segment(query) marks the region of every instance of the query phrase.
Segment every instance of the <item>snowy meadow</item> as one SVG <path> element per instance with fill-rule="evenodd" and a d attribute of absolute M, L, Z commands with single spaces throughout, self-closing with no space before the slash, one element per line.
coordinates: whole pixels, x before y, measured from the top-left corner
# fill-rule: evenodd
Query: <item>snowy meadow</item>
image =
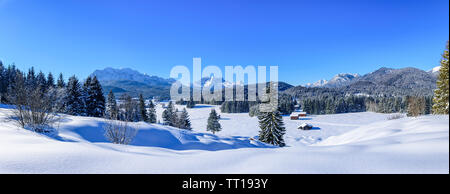
<path fill-rule="evenodd" d="M 212 105 L 197 105 L 191 109 L 187 109 L 192 125 L 192 131 L 162 125 L 139 122 L 129 124 L 138 131 L 130 145 L 111 144 L 104 136 L 105 119 L 99 118 L 64 115 L 63 119 L 58 124 L 58 133 L 45 135 L 37 133 L 21 128 L 7 118 L 11 113 L 11 107 L 1 106 L 0 111 L 0 173 L 166 173 L 324 173 L 449 173 L 449 115 L 430 115 L 415 117 L 403 117 L 396 119 L 388 119 L 393 115 L 369 112 L 322 115 L 314 115 L 298 120 L 290 120 L 289 115 L 282 116 L 287 131 L 284 137 L 287 146 L 281 148 L 260 142 L 257 137 L 259 129 L 257 117 L 249 117 L 248 113 L 229 114 L 220 112 L 220 107 Z M 208 114 L 214 108 L 220 115 L 222 130 L 214 135 L 206 129 Z M 305 121 L 315 127 L 307 131 L 296 129 Z M 163 109 L 159 104 L 156 109 L 157 120 L 162 120 L 161 116 Z M 180 110 L 186 106 L 176 105 Z"/>

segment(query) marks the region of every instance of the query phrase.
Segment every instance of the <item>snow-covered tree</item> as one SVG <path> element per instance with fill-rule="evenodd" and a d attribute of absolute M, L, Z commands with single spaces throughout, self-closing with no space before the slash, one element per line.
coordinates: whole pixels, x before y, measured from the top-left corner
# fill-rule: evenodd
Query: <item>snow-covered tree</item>
<path fill-rule="evenodd" d="M 189 117 L 189 115 L 185 107 L 177 119 L 178 120 L 177 125 L 178 125 L 177 127 L 181 129 L 185 129 L 189 130 L 193 129 L 191 127 L 191 123 Z"/>
<path fill-rule="evenodd" d="M 274 111 L 276 112 L 261 112 L 258 117 L 259 121 L 260 130 L 259 135 L 259 140 L 270 144 L 275 145 L 282 147 L 286 145 L 284 141 L 283 136 L 285 133 L 284 123 L 283 122 L 282 117 L 279 111 Z"/>
<path fill-rule="evenodd" d="M 434 102 L 433 109 L 433 113 L 436 114 L 449 114 L 449 44 L 447 41 L 446 49 L 443 54 L 442 57 L 441 63 L 441 67 L 439 71 L 439 76 L 437 82 L 437 88 L 434 93 L 434 97 L 433 102 Z"/>
<path fill-rule="evenodd" d="M 207 126 L 207 131 L 211 131 L 214 135 L 217 132 L 221 131 L 221 126 L 219 122 L 219 118 L 218 114 L 217 114 L 215 109 L 212 109 L 209 115 Z"/>
<path fill-rule="evenodd" d="M 134 122 L 139 121 L 139 116 L 138 105 L 137 101 L 127 94 L 123 94 L 120 99 L 122 103 L 120 104 L 119 111 L 119 119 L 123 121 L 127 121 Z"/>
<path fill-rule="evenodd" d="M 176 124 L 176 113 L 174 109 L 175 109 L 173 103 L 170 101 L 167 108 L 164 110 L 162 115 L 164 123 L 170 126 L 175 126 Z"/>
<path fill-rule="evenodd" d="M 139 97 L 139 105 L 140 121 L 150 122 L 149 121 L 149 120 L 146 107 L 145 101 L 142 94 L 140 94 Z"/>
<path fill-rule="evenodd" d="M 157 117 L 156 113 L 155 106 L 151 100 L 150 99 L 148 113 L 148 117 L 149 121 L 148 122 L 152 123 L 156 123 L 157 121 Z"/>
<path fill-rule="evenodd" d="M 63 74 L 61 73 L 60 72 L 57 82 L 57 86 L 58 88 L 62 88 L 66 87 L 66 86 L 65 82 L 63 78 Z"/>
<path fill-rule="evenodd" d="M 92 117 L 102 117 L 104 113 L 105 109 L 105 99 L 103 95 L 103 91 L 101 86 L 99 82 L 96 77 L 97 76 L 91 77 L 89 76 L 85 81 L 83 87 L 83 99 L 85 107 L 83 115 L 89 116 Z"/>
<path fill-rule="evenodd" d="M 89 116 L 98 117 L 103 117 L 105 109 L 105 98 L 103 94 L 103 90 L 101 85 L 96 76 L 95 75 L 92 79 L 90 86 L 89 93 L 91 101 L 92 100 L 89 104 Z"/>
<path fill-rule="evenodd" d="M 67 93 L 65 101 L 66 105 L 66 110 L 65 112 L 72 115 L 80 115 L 83 113 L 84 109 L 84 104 L 82 98 L 82 91 L 79 80 L 74 76 L 73 76 L 71 77 L 70 77 L 68 82 L 67 84 L 66 91 Z"/>
<path fill-rule="evenodd" d="M 114 120 L 118 119 L 119 110 L 118 109 L 116 100 L 113 92 L 110 90 L 108 94 L 106 105 L 105 114 L 106 118 Z"/>
<path fill-rule="evenodd" d="M 93 102 L 92 95 L 91 97 L 90 87 L 92 79 L 89 75 L 84 82 L 83 86 L 82 87 L 82 95 L 83 107 L 84 105 L 83 110 L 81 115 L 85 116 L 89 116 L 91 115 L 92 107 L 93 109 L 91 102 Z"/>
<path fill-rule="evenodd" d="M 45 75 L 42 71 L 40 71 L 37 76 L 36 79 L 36 86 L 40 88 L 43 91 L 41 92 L 45 92 L 47 88 L 47 81 Z"/>
<path fill-rule="evenodd" d="M 48 88 L 54 88 L 55 86 L 55 81 L 52 73 L 50 71 L 49 74 L 47 76 L 47 83 L 46 83 Z"/>

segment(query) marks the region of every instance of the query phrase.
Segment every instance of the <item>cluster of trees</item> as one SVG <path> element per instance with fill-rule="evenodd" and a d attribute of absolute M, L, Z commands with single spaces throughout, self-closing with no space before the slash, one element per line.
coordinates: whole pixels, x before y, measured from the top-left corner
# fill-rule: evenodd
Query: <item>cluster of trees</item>
<path fill-rule="evenodd" d="M 170 126 L 176 127 L 182 129 L 191 130 L 191 124 L 189 116 L 187 111 L 185 108 L 181 111 L 178 111 L 178 109 L 175 109 L 174 104 L 170 101 L 166 109 L 163 111 L 162 116 L 164 123 Z"/>
<path fill-rule="evenodd" d="M 0 99 L 1 103 L 11 104 L 16 106 L 13 120 L 17 121 L 22 127 L 26 127 L 38 132 L 44 132 L 51 124 L 55 122 L 56 113 L 63 113 L 75 115 L 98 117 L 102 117 L 105 109 L 105 100 L 103 96 L 102 88 L 96 77 L 88 77 L 84 83 L 80 83 L 76 77 L 72 76 L 66 84 L 61 73 L 56 82 L 52 73 L 46 75 L 42 72 L 36 73 L 33 67 L 29 69 L 27 73 L 22 72 L 13 65 L 9 65 L 6 69 L 0 61 Z"/>
<path fill-rule="evenodd" d="M 247 113 L 254 112 L 254 108 L 252 111 L 252 107 L 256 107 L 261 102 L 257 101 L 226 101 L 221 104 L 221 111 L 224 113 Z M 291 95 L 287 94 L 280 94 L 278 98 L 278 105 L 280 113 L 284 115 L 289 114 L 290 114 L 295 110 L 295 106 L 297 103 Z M 250 114 L 253 115 L 253 113 Z"/>
<path fill-rule="evenodd" d="M 258 102 L 250 101 L 226 101 L 222 103 L 220 108 L 222 113 L 244 113 L 249 112 L 250 107 L 256 105 L 254 104 L 258 104 Z"/>
<path fill-rule="evenodd" d="M 108 94 L 107 102 L 106 103 L 105 118 L 109 119 L 116 120 L 131 122 L 136 122 L 143 121 L 149 123 L 156 123 L 157 119 L 155 106 L 151 100 L 147 105 L 141 93 L 138 99 L 133 98 L 127 94 L 123 94 L 119 99 L 118 104 L 113 92 L 111 90 Z"/>
<path fill-rule="evenodd" d="M 181 99 L 178 101 L 176 101 L 176 104 L 181 105 L 186 105 L 186 108 L 193 108 L 196 104 L 192 97 L 191 97 L 189 101 L 184 101 L 186 100 Z"/>
<path fill-rule="evenodd" d="M 62 96 L 61 95 L 62 100 L 63 112 L 67 114 L 78 116 L 103 117 L 105 109 L 105 99 L 103 95 L 102 87 L 96 77 L 89 77 L 82 83 L 74 76 L 70 77 L 66 85 L 63 79 L 61 74 L 60 77 L 61 86 L 67 85 L 64 87 L 60 88 Z"/>
<path fill-rule="evenodd" d="M 303 110 L 311 114 L 334 114 L 338 113 L 359 112 L 371 111 L 372 112 L 387 113 L 408 112 L 414 105 L 409 104 L 414 103 L 417 101 L 421 101 L 418 105 L 423 106 L 418 110 L 422 111 L 418 114 L 430 114 L 432 105 L 432 97 L 428 96 L 415 96 L 393 97 L 378 97 L 356 96 L 321 96 L 323 97 L 303 100 L 302 104 Z"/>

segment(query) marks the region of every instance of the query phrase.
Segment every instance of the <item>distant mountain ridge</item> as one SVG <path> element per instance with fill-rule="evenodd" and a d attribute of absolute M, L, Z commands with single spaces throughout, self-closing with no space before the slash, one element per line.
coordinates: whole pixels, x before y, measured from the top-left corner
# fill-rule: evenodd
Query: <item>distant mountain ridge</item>
<path fill-rule="evenodd" d="M 156 76 L 150 76 L 129 68 L 123 68 L 119 69 L 111 68 L 106 68 L 102 70 L 95 70 L 90 76 L 96 76 L 102 85 L 105 93 L 107 93 L 111 90 L 115 94 L 116 98 L 125 93 L 135 97 L 142 93 L 145 98 L 148 98 L 157 96 L 163 99 L 168 99 L 170 96 L 170 88 L 172 84 L 176 80 L 169 78 L 167 79 Z"/>
<path fill-rule="evenodd" d="M 377 96 L 382 95 L 391 95 L 395 96 L 412 95 L 431 95 L 436 86 L 436 72 L 438 68 L 434 68 L 433 71 L 428 72 L 412 67 L 397 69 L 383 67 L 371 73 L 361 76 L 354 74 L 339 74 L 325 84 L 319 87 L 310 87 L 298 86 L 285 92 L 298 96 L 315 96 L 324 94 L 337 95 L 335 94 L 369 95 L 373 95 Z M 335 82 L 332 84 L 328 84 L 333 81 Z"/>
<path fill-rule="evenodd" d="M 314 83 L 313 84 L 309 83 L 304 86 L 309 87 L 320 87 L 335 88 L 340 87 L 345 85 L 350 81 L 360 76 L 359 74 L 345 73 L 341 73 L 336 75 L 331 79 L 329 80 L 325 80 L 323 79 L 318 81 Z"/>
<path fill-rule="evenodd" d="M 427 72 L 419 69 L 410 67 L 398 69 L 388 68 L 383 67 L 371 73 L 366 74 L 362 76 L 358 74 L 346 73 L 338 74 L 329 80 L 320 80 L 318 82 L 304 86 L 299 86 L 295 87 L 284 82 L 279 82 L 279 86 L 280 92 L 303 96 L 316 96 L 326 94 L 332 95 L 341 94 L 372 95 L 394 95 L 398 96 L 405 95 L 431 95 L 436 86 L 436 81 L 439 70 L 439 66 Z M 115 93 L 117 98 L 126 92 L 136 98 L 141 92 L 145 98 L 158 97 L 162 99 L 170 99 L 170 86 L 177 80 L 169 78 L 163 78 L 156 76 L 150 76 L 129 68 L 116 69 L 112 68 L 104 68 L 106 69 L 94 71 L 91 75 L 96 75 L 103 87 L 105 94 L 111 90 Z M 223 78 L 205 77 L 196 82 L 203 87 L 222 81 L 222 88 L 226 88 L 233 87 L 236 83 L 225 82 Z M 237 83 L 237 85 L 244 85 L 244 83 Z"/>

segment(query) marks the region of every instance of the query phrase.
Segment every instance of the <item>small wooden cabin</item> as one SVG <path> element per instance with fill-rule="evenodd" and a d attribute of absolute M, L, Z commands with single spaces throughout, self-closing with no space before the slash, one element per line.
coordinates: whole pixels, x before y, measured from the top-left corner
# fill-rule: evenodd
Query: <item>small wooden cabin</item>
<path fill-rule="evenodd" d="M 290 119 L 293 120 L 298 120 L 299 119 L 299 115 L 294 112 L 290 115 Z"/>

